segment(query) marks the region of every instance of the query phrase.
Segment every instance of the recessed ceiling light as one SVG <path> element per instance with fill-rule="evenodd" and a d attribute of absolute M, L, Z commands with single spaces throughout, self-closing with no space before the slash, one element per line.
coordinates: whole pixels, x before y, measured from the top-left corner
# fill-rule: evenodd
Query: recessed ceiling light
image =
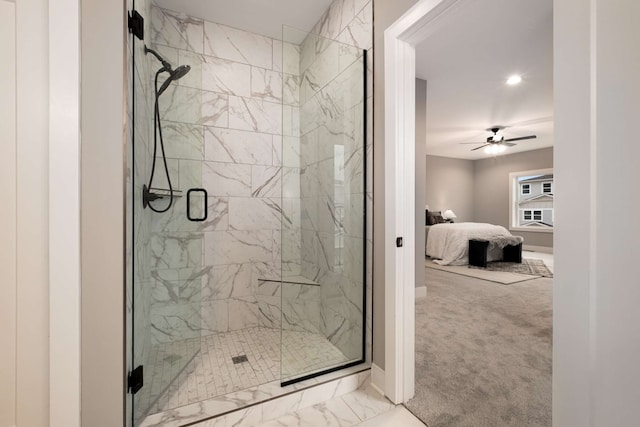
<path fill-rule="evenodd" d="M 509 85 L 516 85 L 518 84 L 522 81 L 522 77 L 519 75 L 513 75 L 509 77 L 506 82 Z"/>

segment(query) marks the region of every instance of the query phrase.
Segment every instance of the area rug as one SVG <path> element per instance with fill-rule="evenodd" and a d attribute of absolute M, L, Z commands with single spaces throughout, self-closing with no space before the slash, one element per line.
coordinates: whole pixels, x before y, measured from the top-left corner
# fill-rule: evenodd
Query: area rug
<path fill-rule="evenodd" d="M 534 279 L 541 276 L 529 274 L 523 274 L 515 272 L 503 271 L 497 271 L 479 268 L 470 268 L 466 265 L 460 266 L 443 266 L 435 263 L 430 259 L 425 259 L 425 267 L 430 269 L 439 270 L 489 281 L 507 285 L 508 285 Z"/>
<path fill-rule="evenodd" d="M 427 276 L 428 298 L 416 299 L 416 370 L 415 397 L 404 405 L 430 427 L 551 427 L 552 375 L 552 278 L 539 278 L 507 286 L 499 286 L 483 280 L 433 269 Z"/>
<path fill-rule="evenodd" d="M 553 273 L 549 270 L 542 260 L 536 259 L 523 259 L 522 263 L 504 262 L 500 261 L 487 263 L 487 268 L 472 266 L 468 266 L 469 268 L 476 269 L 480 269 L 492 271 L 498 271 L 543 277 L 553 277 Z"/>

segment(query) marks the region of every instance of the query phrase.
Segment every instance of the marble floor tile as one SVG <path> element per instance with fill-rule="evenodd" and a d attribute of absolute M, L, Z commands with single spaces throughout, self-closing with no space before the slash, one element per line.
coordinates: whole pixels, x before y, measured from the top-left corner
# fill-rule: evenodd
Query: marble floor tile
<path fill-rule="evenodd" d="M 357 416 L 342 399 L 339 398 L 326 401 L 284 416 L 275 420 L 261 424 L 261 427 L 302 426 L 300 427 L 344 427 L 356 425 L 360 420 Z"/>
<path fill-rule="evenodd" d="M 348 363 L 350 360 L 336 347 L 328 341 L 325 337 L 318 333 L 312 333 L 300 331 L 285 331 L 282 331 L 282 362 L 281 366 L 282 374 L 282 378 L 287 379 L 293 378 L 308 374 L 313 372 Z"/>
<path fill-rule="evenodd" d="M 425 427 L 425 424 L 423 423 L 403 406 L 399 405 L 389 411 L 356 425 L 359 427 L 396 427 L 400 426 L 405 427 Z"/>
<path fill-rule="evenodd" d="M 422 422 L 401 405 L 395 406 L 371 387 L 367 385 L 355 391 L 309 407 L 304 408 L 258 425 L 258 427 L 321 427 L 330 426 L 341 427 L 346 426 L 387 427 L 425 427 Z M 208 425 L 202 425 L 198 424 L 197 427 L 211 427 Z M 268 415 L 263 413 L 265 420 Z"/>
<path fill-rule="evenodd" d="M 164 413 L 185 406 L 215 398 L 229 397 L 257 386 L 271 387 L 274 383 L 279 386 L 281 378 L 288 379 L 348 363 L 348 359 L 330 342 L 320 334 L 301 331 L 286 331 L 262 327 L 254 327 L 245 329 L 215 334 L 193 339 L 154 346 L 145 366 L 145 386 L 136 397 L 136 419 L 140 420 L 146 415 Z M 233 358 L 246 355 L 246 361 L 235 364 Z"/>
<path fill-rule="evenodd" d="M 391 402 L 370 386 L 357 390 L 342 397 L 345 402 L 358 416 L 362 420 L 373 418 L 383 413 L 390 411 L 394 406 Z"/>

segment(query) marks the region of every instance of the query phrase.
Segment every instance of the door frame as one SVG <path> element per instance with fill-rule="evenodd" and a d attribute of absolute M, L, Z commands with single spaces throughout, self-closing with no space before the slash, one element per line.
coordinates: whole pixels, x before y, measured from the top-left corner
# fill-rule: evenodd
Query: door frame
<path fill-rule="evenodd" d="M 80 95 L 81 75 L 80 2 L 76 0 L 49 0 L 48 14 L 49 86 L 49 181 L 48 189 L 49 203 L 49 360 L 49 421 L 51 426 L 81 426 L 81 233 L 81 172 Z"/>
<path fill-rule="evenodd" d="M 385 395 L 396 404 L 412 399 L 415 389 L 415 173 L 415 46 L 437 30 L 438 24 L 446 13 L 464 4 L 468 0 L 422 0 L 417 3 L 387 29 L 384 34 L 385 88 L 385 226 L 384 245 L 388 249 L 385 254 Z M 397 238 L 403 238 L 402 246 L 398 245 Z"/>
<path fill-rule="evenodd" d="M 16 4 L 10 1 L 0 0 L 0 52 L 4 60 L 0 65 L 0 107 L 0 120 L 2 155 L 0 155 L 0 197 L 6 205 L 0 212 L 0 283 L 2 283 L 3 297 L 0 301 L 0 335 L 3 339 L 3 350 L 0 354 L 0 396 L 0 425 L 14 425 L 16 417 L 16 368 L 17 364 L 16 343 L 17 314 L 16 310 L 17 286 L 17 211 L 16 207 L 17 199 L 17 182 L 16 97 Z"/>

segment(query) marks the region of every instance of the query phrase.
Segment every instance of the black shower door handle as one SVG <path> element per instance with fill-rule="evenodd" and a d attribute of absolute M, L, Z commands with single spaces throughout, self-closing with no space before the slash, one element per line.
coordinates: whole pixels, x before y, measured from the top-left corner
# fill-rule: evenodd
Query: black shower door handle
<path fill-rule="evenodd" d="M 203 188 L 192 188 L 187 191 L 187 217 L 190 221 L 197 222 L 201 222 L 206 220 L 208 216 L 208 195 L 207 191 Z M 191 199 L 193 193 L 202 193 L 204 197 L 203 198 L 203 206 L 202 210 L 203 214 L 201 217 L 192 217 L 191 206 L 192 202 Z"/>

